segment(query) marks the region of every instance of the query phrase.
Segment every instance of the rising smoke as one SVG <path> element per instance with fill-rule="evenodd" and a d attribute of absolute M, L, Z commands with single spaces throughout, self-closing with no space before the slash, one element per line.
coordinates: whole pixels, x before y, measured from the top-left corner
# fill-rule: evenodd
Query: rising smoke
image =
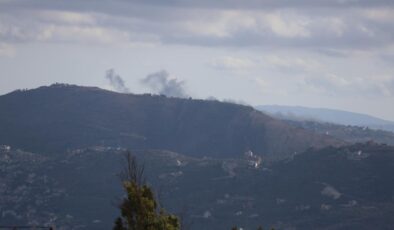
<path fill-rule="evenodd" d="M 169 97 L 178 97 L 183 98 L 188 96 L 185 92 L 184 87 L 184 81 L 178 81 L 178 79 L 174 78 L 170 78 L 170 75 L 164 70 L 158 72 L 147 75 L 144 79 L 141 80 L 142 83 L 150 88 L 156 93 L 168 96 Z"/>
<path fill-rule="evenodd" d="M 106 79 L 110 81 L 109 82 L 112 88 L 116 91 L 122 93 L 128 93 L 130 92 L 129 88 L 126 87 L 125 84 L 124 80 L 118 75 L 115 73 L 114 69 L 110 69 L 106 71 Z"/>

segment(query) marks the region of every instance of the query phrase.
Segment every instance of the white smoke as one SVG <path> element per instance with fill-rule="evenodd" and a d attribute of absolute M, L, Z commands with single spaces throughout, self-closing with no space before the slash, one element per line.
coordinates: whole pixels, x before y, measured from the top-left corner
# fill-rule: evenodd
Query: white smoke
<path fill-rule="evenodd" d="M 157 72 L 148 75 L 143 79 L 140 81 L 145 85 L 146 85 L 150 88 L 156 93 L 164 95 L 171 97 L 178 97 L 183 98 L 188 96 L 185 92 L 184 87 L 185 82 L 183 81 L 179 81 L 178 79 L 174 78 L 170 78 L 170 75 L 164 70 Z"/>
<path fill-rule="evenodd" d="M 106 75 L 105 77 L 109 82 L 111 87 L 116 91 L 122 93 L 128 93 L 130 92 L 129 88 L 126 87 L 125 82 L 120 76 L 115 73 L 114 69 L 110 69 L 106 71 Z"/>

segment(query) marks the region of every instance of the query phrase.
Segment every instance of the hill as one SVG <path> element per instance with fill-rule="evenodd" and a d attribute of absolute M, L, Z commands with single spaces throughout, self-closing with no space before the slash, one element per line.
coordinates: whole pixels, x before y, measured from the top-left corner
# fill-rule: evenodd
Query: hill
<path fill-rule="evenodd" d="M 29 151 L 45 153 L 63 152 L 68 149 L 82 148 L 97 145 L 120 147 L 125 147 L 133 149 L 160 149 L 173 151 L 192 156 L 227 157 L 238 156 L 249 150 L 268 159 L 282 159 L 290 156 L 296 152 L 301 152 L 311 147 L 317 148 L 332 145 L 340 145 L 342 142 L 330 137 L 319 135 L 303 129 L 294 127 L 257 111 L 251 107 L 222 102 L 173 98 L 162 96 L 122 94 L 91 87 L 82 87 L 70 85 L 56 84 L 48 87 L 42 87 L 32 90 L 16 91 L 0 97 L 0 144 L 10 145 Z"/>
<path fill-rule="evenodd" d="M 377 129 L 372 129 L 368 127 L 363 127 L 346 125 L 342 125 L 324 122 L 320 122 L 307 120 L 288 120 L 282 120 L 290 125 L 312 131 L 313 132 L 322 134 L 340 139 L 350 143 L 355 143 L 368 142 L 372 141 L 378 143 L 384 144 L 388 144 L 394 146 L 394 134 L 393 132 Z"/>
<path fill-rule="evenodd" d="M 195 158 L 168 151 L 145 151 L 135 152 L 141 162 L 145 163 L 148 180 L 159 194 L 160 200 L 166 209 L 183 216 L 190 229 L 208 229 L 229 230 L 234 224 L 247 229 L 255 229 L 258 225 L 273 226 L 277 229 L 303 229 L 307 230 L 320 229 L 340 230 L 349 229 L 365 230 L 370 229 L 390 229 L 393 224 L 394 203 L 392 198 L 394 194 L 394 148 L 389 146 L 369 143 L 336 148 L 331 147 L 295 155 L 292 159 L 268 164 L 256 165 L 254 159 L 246 155 L 239 158 L 216 159 L 210 158 Z M 116 207 L 122 194 L 118 174 L 122 168 L 123 150 L 105 146 L 71 150 L 61 155 L 44 156 L 15 149 L 0 149 L 0 174 L 2 181 L 0 203 L 0 223 L 5 224 L 25 223 L 56 224 L 58 229 L 109 229 L 119 211 Z"/>
<path fill-rule="evenodd" d="M 375 129 L 380 129 L 390 131 L 394 131 L 394 122 L 363 114 L 339 110 L 330 109 L 322 108 L 312 108 L 297 106 L 266 105 L 262 105 L 260 106 L 256 106 L 256 109 L 267 113 L 272 115 L 276 117 L 280 117 L 285 119 L 298 120 L 309 120 L 339 124 L 343 125 L 362 126 L 366 126 Z"/>

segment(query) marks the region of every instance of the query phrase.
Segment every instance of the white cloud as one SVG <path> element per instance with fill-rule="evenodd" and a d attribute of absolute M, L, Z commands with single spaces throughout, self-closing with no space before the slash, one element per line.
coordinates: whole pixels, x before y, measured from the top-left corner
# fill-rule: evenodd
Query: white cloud
<path fill-rule="evenodd" d="M 394 75 L 369 75 L 353 77 L 348 75 L 340 75 L 332 73 L 326 73 L 328 74 L 314 75 L 309 75 L 304 78 L 304 82 L 300 84 L 299 90 L 304 91 L 308 89 L 316 93 L 334 95 L 342 97 L 348 95 L 358 95 L 361 97 L 390 97 L 394 96 Z"/>
<path fill-rule="evenodd" d="M 342 94 L 345 92 L 354 92 L 354 91 L 357 87 L 357 85 L 353 84 L 356 82 L 350 80 L 346 78 L 333 73 L 329 73 L 325 74 L 315 75 L 310 75 L 305 77 L 305 85 L 304 85 L 299 89 L 301 90 L 305 90 L 309 88 L 311 90 L 320 93 L 328 94 L 332 95 L 337 94 Z"/>
<path fill-rule="evenodd" d="M 15 55 L 15 50 L 13 46 L 5 43 L 1 43 L 0 41 L 0 56 L 2 56 L 11 57 Z"/>
<path fill-rule="evenodd" d="M 89 25 L 93 25 L 97 23 L 97 16 L 99 15 L 95 15 L 88 13 L 83 13 L 64 11 L 42 10 L 44 11 L 39 11 L 34 13 L 34 16 L 38 18 L 43 21 L 45 21 L 52 24 L 55 23 L 67 24 L 71 24 L 76 25 L 74 24 L 83 25 L 81 24 Z"/>
<path fill-rule="evenodd" d="M 301 37 L 309 37 L 311 34 L 307 27 L 309 24 L 309 20 L 305 17 L 297 15 L 292 15 L 289 18 L 287 13 L 281 13 L 275 12 L 277 13 L 270 13 L 263 16 L 264 22 L 273 32 L 275 34 L 282 37 L 294 38 Z"/>
<path fill-rule="evenodd" d="M 367 9 L 362 11 L 364 15 L 365 16 L 369 19 L 374 20 L 380 22 L 385 22 L 392 23 L 394 20 L 394 9 L 390 8 L 376 8 L 374 9 Z"/>
<path fill-rule="evenodd" d="M 238 33 L 247 32 L 263 35 L 267 33 L 277 36 L 287 38 L 307 37 L 310 36 L 310 31 L 308 31 L 309 20 L 307 17 L 287 11 L 281 12 L 282 11 L 272 12 L 265 11 L 225 10 L 216 10 L 199 12 L 205 16 L 194 16 L 186 19 L 179 23 L 180 29 L 190 33 L 196 36 L 211 36 L 221 38 L 228 38 L 237 35 Z"/>
<path fill-rule="evenodd" d="M 205 17 L 198 16 L 198 15 L 188 19 L 180 23 L 182 29 L 195 35 L 202 36 L 228 37 L 235 33 L 239 30 L 252 29 L 256 26 L 256 21 L 252 16 L 247 13 L 242 12 L 238 11 L 221 11 L 217 12 L 205 12 Z"/>
<path fill-rule="evenodd" d="M 218 69 L 233 70 L 238 70 L 247 69 L 255 66 L 255 63 L 251 60 L 246 58 L 242 58 L 229 56 L 225 56 L 225 57 L 216 58 L 210 61 L 212 62 L 208 63 L 210 64 L 210 66 Z"/>
<path fill-rule="evenodd" d="M 371 79 L 373 83 L 370 87 L 374 87 L 373 89 L 377 92 L 381 93 L 383 96 L 390 97 L 394 96 L 394 74 L 390 75 L 386 75 L 374 76 L 373 79 Z M 365 82 L 371 82 L 369 81 L 365 81 L 363 82 L 365 85 Z"/>
<path fill-rule="evenodd" d="M 30 16 L 24 16 L 23 14 L 9 15 L 2 15 L 3 20 L 0 23 L 0 39 L 6 40 L 10 42 L 64 42 L 87 43 L 93 44 L 96 43 L 103 43 L 107 44 L 112 43 L 128 43 L 130 39 L 130 36 L 128 31 L 107 27 L 99 24 L 95 16 L 88 14 L 75 13 L 71 12 L 51 11 L 40 11 L 36 12 L 24 13 Z"/>
<path fill-rule="evenodd" d="M 343 19 L 341 18 L 336 17 L 332 17 L 332 18 L 323 19 L 322 25 L 323 24 L 325 24 L 327 30 L 331 31 L 338 37 L 342 36 L 345 33 L 346 29 L 346 25 Z"/>
<path fill-rule="evenodd" d="M 274 68 L 280 71 L 287 72 L 291 72 L 295 73 L 302 72 L 306 72 L 317 71 L 322 68 L 322 65 L 316 60 L 309 58 L 296 57 L 292 56 L 276 55 L 267 55 L 262 58 L 263 63 L 265 63 L 267 67 Z"/>
<path fill-rule="evenodd" d="M 234 8 L 229 7 L 197 8 L 187 8 L 165 7 L 165 5 L 147 5 L 130 2 L 115 3 L 110 7 L 104 3 L 88 11 L 88 3 L 81 4 L 80 8 L 66 4 L 62 7 L 52 5 L 49 9 L 28 7 L 21 9 L 14 7 L 8 11 L 0 11 L 0 39 L 21 42 L 42 41 L 49 37 L 57 37 L 57 41 L 70 40 L 69 36 L 63 40 L 59 37 L 65 35 L 61 30 L 80 31 L 85 40 L 92 42 L 96 39 L 99 43 L 112 41 L 147 42 L 156 42 L 178 44 L 214 46 L 247 47 L 290 47 L 300 49 L 309 48 L 313 49 L 320 48 L 345 50 L 350 49 L 366 50 L 376 47 L 387 47 L 393 43 L 394 28 L 390 27 L 390 23 L 393 19 L 393 9 L 369 8 L 346 8 L 346 11 L 333 11 L 329 9 L 319 8 L 312 10 L 294 6 L 289 7 L 263 8 L 259 7 L 252 10 L 248 7 Z M 59 31 L 59 36 L 53 36 L 51 30 Z"/>
<path fill-rule="evenodd" d="M 51 26 L 44 28 L 37 33 L 37 40 L 42 42 L 45 41 L 71 42 L 92 43 L 127 43 L 129 40 L 129 36 L 127 32 L 121 31 L 113 30 L 106 28 L 98 27 L 94 26 L 90 27 L 72 26 Z"/>

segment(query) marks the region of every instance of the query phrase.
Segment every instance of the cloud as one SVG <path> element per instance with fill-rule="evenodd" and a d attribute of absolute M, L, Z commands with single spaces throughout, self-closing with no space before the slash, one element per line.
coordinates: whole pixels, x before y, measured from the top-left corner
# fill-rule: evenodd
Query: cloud
<path fill-rule="evenodd" d="M 333 96 L 342 96 L 357 95 L 360 97 L 370 97 L 374 98 L 378 97 L 390 97 L 394 96 L 394 75 L 371 75 L 359 76 L 355 77 L 344 75 L 339 75 L 331 73 L 325 73 L 327 74 L 316 75 L 312 75 L 306 76 L 304 80 L 299 86 L 300 91 L 310 90 L 317 93 L 322 94 L 327 94 Z"/>
<path fill-rule="evenodd" d="M 271 11 L 243 11 L 213 10 L 201 12 L 204 16 L 194 16 L 195 12 L 184 18 L 180 18 L 179 23 L 173 23 L 170 29 L 171 33 L 162 32 L 159 36 L 160 40 L 164 43 L 194 45 L 216 47 L 250 47 L 291 48 L 303 50 L 308 49 L 316 50 L 320 49 L 343 50 L 367 50 L 386 47 L 393 44 L 394 29 L 389 20 L 384 21 L 370 20 L 363 10 L 353 9 L 332 11 L 328 9 L 322 10 L 321 14 L 297 8 L 298 9 L 283 9 Z"/>
<path fill-rule="evenodd" d="M 27 43 L 36 42 L 42 43 L 49 42 L 63 43 L 65 42 L 70 43 L 109 44 L 130 43 L 129 31 L 103 25 L 101 22 L 103 16 L 92 13 L 81 13 L 57 11 L 39 10 L 38 11 L 26 12 L 0 13 L 0 40 L 10 43 L 19 43 L 23 42 Z"/>
<path fill-rule="evenodd" d="M 389 22 L 394 20 L 394 9 L 390 8 L 383 8 L 379 9 L 373 8 L 371 9 L 367 9 L 364 11 L 364 15 L 368 18 L 375 21 L 385 22 Z"/>
<path fill-rule="evenodd" d="M 205 9 L 209 8 L 222 9 L 250 9 L 254 10 L 263 9 L 292 8 L 296 7 L 303 8 L 315 8 L 328 7 L 336 9 L 349 8 L 361 8 L 389 6 L 393 6 L 394 4 L 391 0 L 316 0 L 300 0 L 296 1 L 290 0 L 250 0 L 246 1 L 232 0 L 221 1 L 201 0 L 191 0 L 187 1 L 183 0 L 171 0 L 167 1 L 157 0 L 137 0 L 129 1 L 115 0 L 110 2 L 103 0 L 98 0 L 93 3 L 84 1 L 70 0 L 62 2 L 50 0 L 42 0 L 37 5 L 36 0 L 25 0 L 21 1 L 1 1 L 5 11 L 15 7 L 46 8 L 52 9 L 54 8 L 71 10 L 69 9 L 93 10 L 105 12 L 111 12 L 118 11 L 126 13 L 131 9 L 131 6 L 138 7 L 150 6 L 153 7 L 167 7 L 171 9 L 182 8 L 180 9 L 197 8 Z"/>
<path fill-rule="evenodd" d="M 343 77 L 341 77 L 335 74 L 323 74 L 319 76 L 308 76 L 305 80 L 306 85 L 309 88 L 326 93 L 333 94 L 340 92 L 340 93 L 357 91 L 357 87 L 354 83 Z M 305 87 L 301 87 L 301 90 L 305 90 Z"/>
<path fill-rule="evenodd" d="M 141 81 L 143 84 L 147 86 L 156 93 L 163 95 L 165 95 L 171 97 L 178 97 L 183 98 L 188 96 L 185 92 L 184 87 L 185 82 L 184 81 L 180 81 L 176 78 L 171 78 L 169 74 L 164 70 L 157 72 L 148 75 L 143 79 Z"/>
<path fill-rule="evenodd" d="M 35 16 L 41 21 L 51 22 L 55 22 L 65 24 L 71 24 L 90 25 L 95 25 L 97 22 L 97 15 L 91 14 L 74 12 L 66 11 L 61 11 L 41 10 L 43 11 L 38 11 Z"/>
<path fill-rule="evenodd" d="M 377 80 L 373 81 L 372 80 L 368 81 L 371 84 L 370 89 L 373 90 L 373 93 L 378 94 L 380 94 L 387 97 L 391 97 L 394 96 L 394 75 L 386 75 L 382 76 L 376 76 Z"/>
<path fill-rule="evenodd" d="M 152 43 L 185 44 L 194 46 L 265 47 L 282 47 L 338 50 L 349 49 L 367 49 L 384 48 L 393 44 L 394 28 L 392 23 L 394 2 L 387 0 L 377 0 L 373 1 L 365 0 L 301 0 L 296 2 L 287 0 L 216 1 L 198 0 L 182 1 L 178 0 L 166 1 L 149 0 L 143 1 L 96 1 L 94 5 L 87 1 L 53 1 L 45 0 L 36 5 L 30 0 L 23 1 L 6 1 L 0 2 L 0 40 L 10 42 L 80 42 L 114 44 L 125 43 Z"/>
<path fill-rule="evenodd" d="M 286 73 L 302 73 L 316 71 L 322 68 L 321 64 L 318 61 L 311 58 L 296 57 L 292 56 L 276 55 L 265 55 L 262 61 L 265 65 L 266 63 L 266 68 L 273 68 L 279 71 Z"/>
<path fill-rule="evenodd" d="M 14 56 L 15 52 L 14 47 L 8 44 L 4 43 L 1 43 L 0 41 L 0 56 L 10 57 Z"/>
<path fill-rule="evenodd" d="M 110 69 L 106 71 L 106 75 L 105 77 L 109 82 L 111 87 L 116 91 L 122 93 L 130 93 L 130 92 L 129 88 L 127 88 L 124 81 L 120 76 L 115 73 L 114 69 Z"/>
<path fill-rule="evenodd" d="M 308 37 L 311 35 L 309 29 L 307 28 L 310 23 L 309 21 L 310 20 L 305 17 L 293 17 L 287 18 L 283 15 L 279 13 L 272 13 L 265 15 L 264 19 L 267 25 L 275 35 L 282 37 L 292 38 L 303 37 Z"/>
<path fill-rule="evenodd" d="M 222 57 L 216 58 L 210 61 L 209 65 L 214 68 L 218 69 L 227 70 L 238 70 L 247 69 L 252 67 L 256 65 L 255 64 L 252 60 L 246 58 L 242 58 L 229 56 L 224 56 L 226 57 Z"/>

